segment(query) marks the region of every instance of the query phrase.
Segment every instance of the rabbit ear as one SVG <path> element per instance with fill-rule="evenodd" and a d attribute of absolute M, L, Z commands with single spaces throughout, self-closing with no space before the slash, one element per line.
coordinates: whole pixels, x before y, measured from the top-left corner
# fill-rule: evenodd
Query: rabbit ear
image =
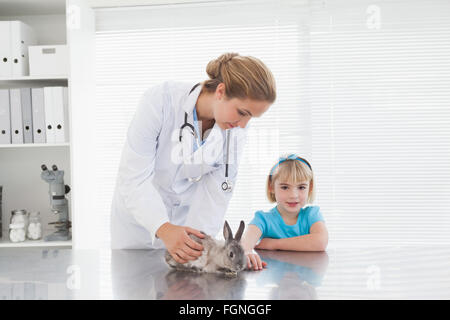
<path fill-rule="evenodd" d="M 239 228 L 236 234 L 235 235 L 234 239 L 239 242 L 243 233 L 245 226 L 245 225 L 244 221 L 241 220 Z"/>
<path fill-rule="evenodd" d="M 231 229 L 227 221 L 225 221 L 223 230 L 223 234 L 226 241 L 228 242 L 234 239 L 233 238 L 233 237 Z"/>

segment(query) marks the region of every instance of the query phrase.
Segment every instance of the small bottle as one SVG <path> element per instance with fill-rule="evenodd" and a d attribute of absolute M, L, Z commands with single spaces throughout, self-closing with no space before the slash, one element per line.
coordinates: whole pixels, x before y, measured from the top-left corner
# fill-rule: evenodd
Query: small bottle
<path fill-rule="evenodd" d="M 13 210 L 12 213 L 9 228 L 9 237 L 12 242 L 21 242 L 25 241 L 26 237 L 26 231 L 28 223 L 28 216 L 26 210 Z"/>
<path fill-rule="evenodd" d="M 40 212 L 30 212 L 29 219 L 29 223 L 27 229 L 27 238 L 33 240 L 38 240 L 42 238 L 42 227 L 40 215 Z"/>

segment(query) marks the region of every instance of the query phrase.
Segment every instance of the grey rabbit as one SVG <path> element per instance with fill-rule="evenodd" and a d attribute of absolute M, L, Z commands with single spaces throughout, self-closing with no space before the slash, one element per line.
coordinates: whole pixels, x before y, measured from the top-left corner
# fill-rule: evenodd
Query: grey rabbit
<path fill-rule="evenodd" d="M 245 222 L 241 220 L 239 228 L 234 238 L 233 237 L 231 229 L 227 221 L 225 221 L 223 231 L 225 241 L 215 239 L 201 231 L 206 236 L 202 239 L 192 234 L 188 235 L 192 238 L 203 245 L 202 255 L 195 260 L 181 264 L 176 261 L 166 249 L 165 255 L 165 261 L 169 266 L 178 270 L 197 272 L 215 273 L 219 273 L 231 276 L 235 276 L 246 267 L 246 256 L 240 242 L 245 226 Z"/>

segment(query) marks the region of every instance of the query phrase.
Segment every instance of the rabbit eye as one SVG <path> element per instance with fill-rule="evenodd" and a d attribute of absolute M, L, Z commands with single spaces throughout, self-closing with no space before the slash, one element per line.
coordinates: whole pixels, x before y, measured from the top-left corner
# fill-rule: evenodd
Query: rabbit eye
<path fill-rule="evenodd" d="M 233 252 L 230 252 L 230 258 L 233 258 Z"/>

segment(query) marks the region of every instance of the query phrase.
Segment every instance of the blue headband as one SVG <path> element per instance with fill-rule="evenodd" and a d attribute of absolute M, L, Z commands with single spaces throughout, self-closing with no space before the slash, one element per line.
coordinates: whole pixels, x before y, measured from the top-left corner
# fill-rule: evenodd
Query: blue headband
<path fill-rule="evenodd" d="M 289 156 L 282 158 L 284 157 L 280 157 L 278 163 L 274 165 L 274 166 L 271 171 L 270 174 L 272 176 L 274 171 L 281 163 L 286 161 L 289 160 L 298 160 L 304 163 L 312 170 L 312 168 L 310 164 L 304 159 L 300 157 L 299 157 L 295 154 L 290 154 Z"/>

